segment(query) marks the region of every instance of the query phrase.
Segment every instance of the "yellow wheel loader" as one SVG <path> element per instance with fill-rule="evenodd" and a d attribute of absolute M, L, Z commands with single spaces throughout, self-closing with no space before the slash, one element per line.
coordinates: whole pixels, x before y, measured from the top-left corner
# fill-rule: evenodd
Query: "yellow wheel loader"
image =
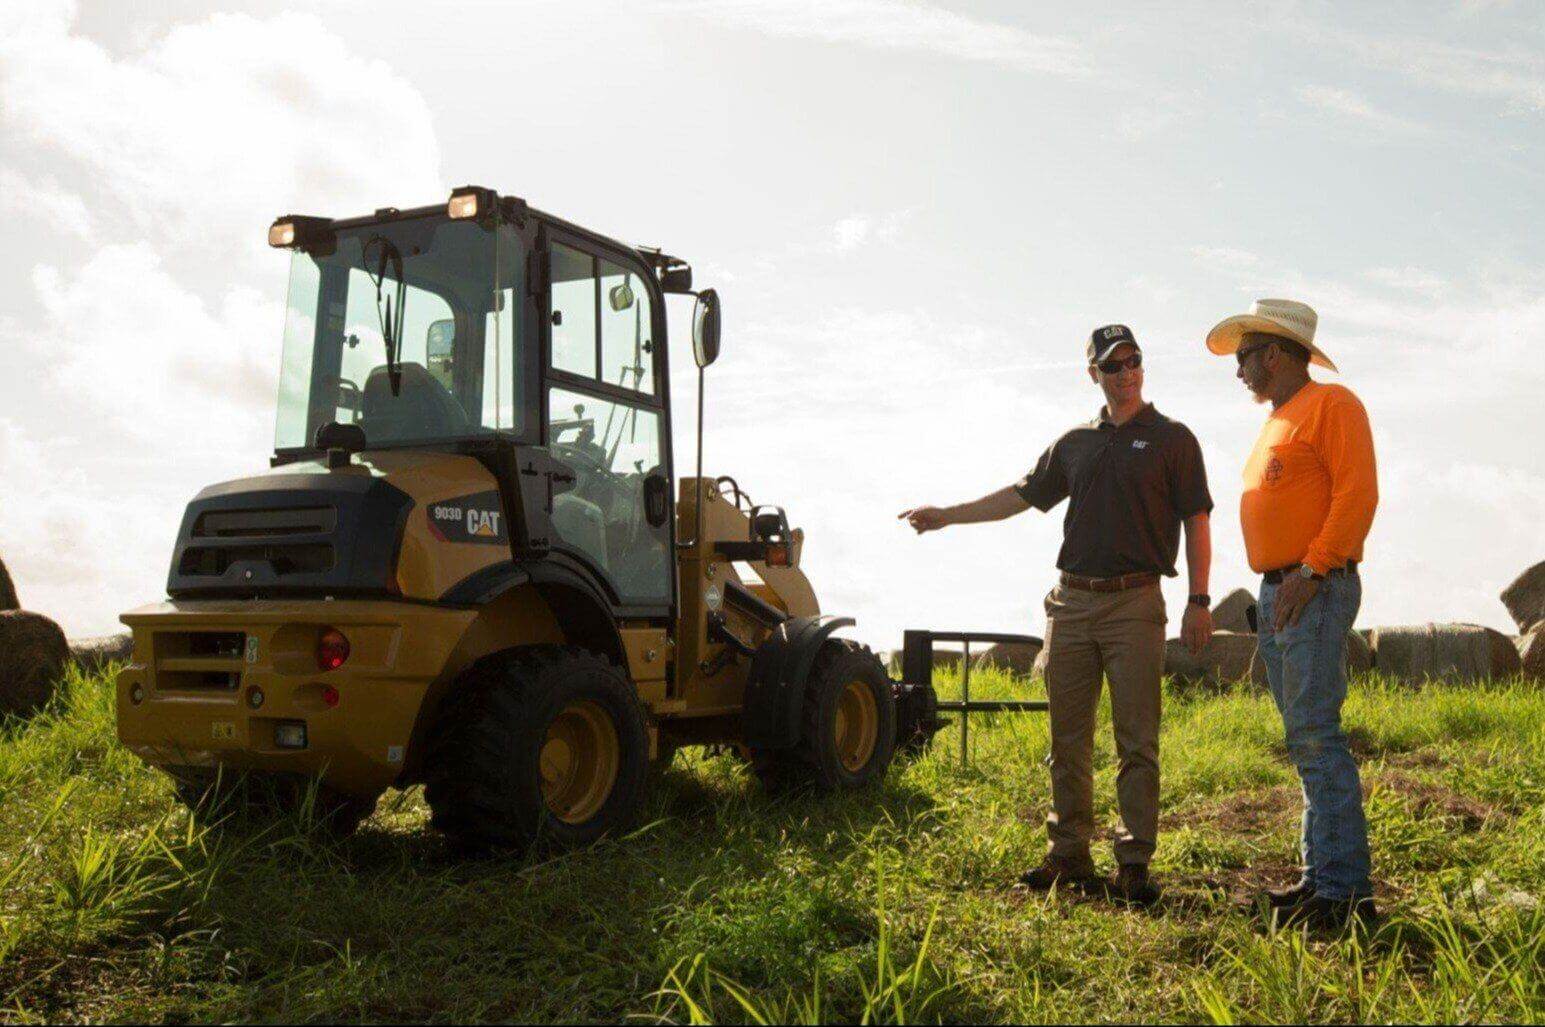
<path fill-rule="evenodd" d="M 823 614 L 800 564 L 803 535 L 777 506 L 753 506 L 734 480 L 702 476 L 702 371 L 719 352 L 720 301 L 712 290 L 693 291 L 690 265 L 659 251 L 625 245 L 480 187 L 464 187 L 442 205 L 344 219 L 286 216 L 272 224 L 268 241 L 291 256 L 274 454 L 268 472 L 206 488 L 185 509 L 163 602 L 124 614 L 135 644 L 115 687 L 120 740 L 171 775 L 190 806 L 235 801 L 268 810 L 311 800 L 341 830 L 359 823 L 385 789 L 423 783 L 434 826 L 461 846 L 581 845 L 636 822 L 652 768 L 684 745 L 734 745 L 766 782 L 852 790 L 883 777 L 898 746 L 926 738 L 936 721 L 930 686 L 893 682 L 871 651 L 833 633 L 853 620 Z M 672 463 L 673 406 L 667 372 L 666 296 L 694 295 L 693 346 L 699 373 L 697 476 L 678 479 Z"/>

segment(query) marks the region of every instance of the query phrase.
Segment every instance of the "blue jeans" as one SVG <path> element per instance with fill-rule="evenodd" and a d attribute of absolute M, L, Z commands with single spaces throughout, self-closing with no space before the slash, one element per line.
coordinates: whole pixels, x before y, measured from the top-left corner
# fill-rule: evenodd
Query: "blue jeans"
<path fill-rule="evenodd" d="M 1305 805 L 1301 836 L 1304 882 L 1328 899 L 1348 899 L 1371 895 L 1369 847 L 1358 770 L 1341 727 L 1341 711 L 1346 692 L 1344 661 L 1345 638 L 1359 610 L 1362 588 L 1359 576 L 1328 576 L 1302 612 L 1297 624 L 1275 633 L 1272 628 L 1278 586 L 1263 582 L 1258 600 L 1259 650 L 1265 665 L 1271 693 L 1283 720 L 1288 754 L 1300 777 Z"/>

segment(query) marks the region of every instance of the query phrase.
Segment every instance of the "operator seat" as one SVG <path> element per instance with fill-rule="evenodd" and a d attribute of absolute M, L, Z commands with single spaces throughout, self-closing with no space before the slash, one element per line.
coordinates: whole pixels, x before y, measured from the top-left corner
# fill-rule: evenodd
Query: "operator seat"
<path fill-rule="evenodd" d="M 401 378 L 399 395 L 392 395 L 390 380 L 385 365 L 378 366 L 370 372 L 362 391 L 359 424 L 371 443 L 416 438 L 428 438 L 464 434 L 470 425 L 467 414 L 451 393 L 422 364 L 405 362 L 399 365 Z"/>

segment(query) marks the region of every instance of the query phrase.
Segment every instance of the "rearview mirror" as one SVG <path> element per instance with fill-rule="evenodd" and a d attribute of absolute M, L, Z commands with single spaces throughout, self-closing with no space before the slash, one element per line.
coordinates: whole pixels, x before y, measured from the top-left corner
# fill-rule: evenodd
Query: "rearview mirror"
<path fill-rule="evenodd" d="M 714 289 L 705 289 L 698 295 L 693 321 L 693 345 L 696 364 L 701 369 L 710 365 L 718 358 L 720 346 L 720 302 Z"/>
<path fill-rule="evenodd" d="M 629 283 L 625 281 L 609 290 L 608 299 L 610 307 L 613 312 L 621 312 L 632 307 L 635 301 L 635 294 Z"/>
<path fill-rule="evenodd" d="M 454 319 L 442 319 L 434 322 L 428 327 L 426 335 L 426 366 L 431 375 L 447 388 L 452 388 L 452 381 L 454 358 L 455 324 Z"/>

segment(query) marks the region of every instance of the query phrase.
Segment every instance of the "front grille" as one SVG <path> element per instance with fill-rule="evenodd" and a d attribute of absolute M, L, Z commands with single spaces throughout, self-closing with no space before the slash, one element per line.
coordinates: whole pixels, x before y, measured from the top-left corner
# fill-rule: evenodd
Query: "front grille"
<path fill-rule="evenodd" d="M 227 538 L 231 537 L 258 538 L 302 534 L 331 533 L 336 525 L 337 510 L 329 505 L 308 507 L 230 511 L 212 510 L 199 514 L 190 533 L 196 538 Z"/>
<path fill-rule="evenodd" d="M 274 474 L 209 486 L 188 505 L 170 566 L 167 589 L 172 598 L 297 596 L 308 595 L 394 595 L 396 558 L 413 500 L 404 492 L 372 474 L 307 472 Z"/>
<path fill-rule="evenodd" d="M 183 551 L 177 573 L 190 577 L 222 577 L 233 564 L 240 562 L 265 562 L 275 575 L 320 574 L 332 570 L 335 559 L 333 546 L 329 543 L 273 544 L 246 546 L 201 547 L 192 544 Z"/>
<path fill-rule="evenodd" d="M 153 645 L 155 660 L 155 682 L 158 691 L 234 692 L 239 688 L 246 640 L 244 632 L 218 631 L 162 631 L 155 634 Z"/>

